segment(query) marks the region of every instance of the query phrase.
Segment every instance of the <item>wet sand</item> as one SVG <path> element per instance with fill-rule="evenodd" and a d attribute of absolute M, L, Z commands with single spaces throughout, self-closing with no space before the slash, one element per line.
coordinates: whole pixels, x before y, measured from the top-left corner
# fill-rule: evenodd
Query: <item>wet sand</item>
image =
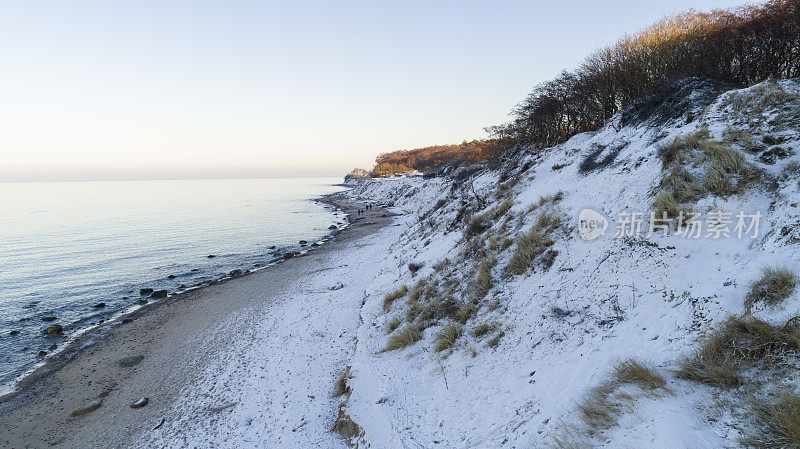
<path fill-rule="evenodd" d="M 171 297 L 164 301 L 146 306 L 127 316 L 128 320 L 105 324 L 80 337 L 65 351 L 24 379 L 15 392 L 0 399 L 0 446 L 11 448 L 67 447 L 126 447 L 140 434 L 161 425 L 167 410 L 181 396 L 185 386 L 195 379 L 216 356 L 258 323 L 246 318 L 270 306 L 271 298 L 320 269 L 327 257 L 335 257 L 334 250 L 339 251 L 390 222 L 390 214 L 377 207 L 359 216 L 354 212 L 364 204 L 351 202 L 342 194 L 334 194 L 325 199 L 348 214 L 350 225 L 323 246 L 268 268 L 220 283 Z M 74 417 L 74 412 L 99 403 L 99 409 Z M 145 396 L 150 400 L 146 406 L 133 409 L 131 405 Z M 124 358 L 130 358 L 128 365 L 137 361 L 140 355 L 142 360 L 130 367 L 119 363 Z"/>

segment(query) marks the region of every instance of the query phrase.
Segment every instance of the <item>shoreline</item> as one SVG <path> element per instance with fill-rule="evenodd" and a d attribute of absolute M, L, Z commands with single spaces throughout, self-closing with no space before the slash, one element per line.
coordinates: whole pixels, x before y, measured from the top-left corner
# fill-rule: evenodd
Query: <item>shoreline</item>
<path fill-rule="evenodd" d="M 125 358 L 127 353 L 136 357 L 153 343 L 152 334 L 165 333 L 178 345 L 186 346 L 185 339 L 204 337 L 203 331 L 193 328 L 193 321 L 201 321 L 206 329 L 217 321 L 202 316 L 204 307 L 209 306 L 208 312 L 222 318 L 249 308 L 268 307 L 262 304 L 254 304 L 246 298 L 236 298 L 236 303 L 226 301 L 226 307 L 219 307 L 207 298 L 213 296 L 234 296 L 235 290 L 244 284 L 257 284 L 269 277 L 272 284 L 267 286 L 277 290 L 301 279 L 292 277 L 293 265 L 301 265 L 312 256 L 323 256 L 349 241 L 372 233 L 390 221 L 392 214 L 377 206 L 369 215 L 357 217 L 353 213 L 359 206 L 344 191 L 312 199 L 332 206 L 346 215 L 347 226 L 330 234 L 326 243 L 318 247 L 310 247 L 303 253 L 239 275 L 214 281 L 205 286 L 174 294 L 164 300 L 150 303 L 111 319 L 77 336 L 60 352 L 51 356 L 45 364 L 35 369 L 17 382 L 14 391 L 0 397 L 0 434 L 7 435 L 1 443 L 8 447 L 36 447 L 41 444 L 40 436 L 43 430 L 59 423 L 56 428 L 73 426 L 73 432 L 80 432 L 80 427 L 75 429 L 75 418 L 68 415 L 94 399 L 106 402 L 126 381 L 118 366 L 109 367 L 109 360 Z M 102 391 L 78 398 L 73 397 L 83 389 L 76 384 L 86 380 L 86 371 L 102 374 L 86 382 L 86 387 L 103 384 Z M 161 351 L 164 361 L 174 360 L 169 353 L 177 349 L 168 348 Z M 194 369 L 202 368 L 204 361 L 201 357 L 190 360 Z M 154 376 L 165 368 L 151 365 Z M 58 444 L 65 438 L 60 437 L 47 445 Z M 172 385 L 173 396 L 181 385 Z M 180 329 L 180 334 L 176 335 L 172 328 Z M 18 422 L 27 423 L 20 426 L 10 425 Z M 170 371 L 182 370 L 173 366 Z M 363 220 L 369 216 L 376 220 Z M 189 382 L 184 376 L 182 382 Z M 149 359 L 146 353 L 143 360 Z"/>
<path fill-rule="evenodd" d="M 166 298 L 154 300 L 144 296 L 145 303 L 134 304 L 110 314 L 98 323 L 85 326 L 77 329 L 57 342 L 59 348 L 52 351 L 43 359 L 36 362 L 31 366 L 19 368 L 13 372 L 13 376 L 0 385 L 0 405 L 16 395 L 30 377 L 44 375 L 60 368 L 82 350 L 102 339 L 111 328 L 139 318 L 144 314 L 172 301 L 180 300 L 186 295 L 199 290 L 224 283 L 233 279 L 253 274 L 287 261 L 291 258 L 305 255 L 324 246 L 350 226 L 350 216 L 333 197 L 348 191 L 343 191 L 308 199 L 311 201 L 330 206 L 336 211 L 344 213 L 344 223 L 334 230 L 330 230 L 326 235 L 306 246 L 302 245 L 299 248 L 295 245 L 278 248 L 270 252 L 271 260 L 263 264 L 246 269 L 236 269 L 225 275 L 188 287 L 170 292 Z M 335 186 L 350 187 L 343 184 L 335 184 Z M 154 286 L 155 291 L 161 286 Z M 291 254 L 290 258 L 285 256 Z"/>

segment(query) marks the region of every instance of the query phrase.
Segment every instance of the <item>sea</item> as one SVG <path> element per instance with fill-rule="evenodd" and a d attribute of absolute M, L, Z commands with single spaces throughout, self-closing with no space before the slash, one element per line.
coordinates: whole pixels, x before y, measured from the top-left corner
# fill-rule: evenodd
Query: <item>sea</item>
<path fill-rule="evenodd" d="M 17 379 L 60 350 L 78 333 L 161 298 L 152 298 L 149 290 L 166 290 L 170 295 L 276 263 L 288 252 L 306 251 L 324 242 L 333 232 L 346 226 L 346 216 L 329 205 L 313 200 L 321 196 L 345 189 L 337 184 L 342 178 L 273 178 L 265 179 L 101 181 L 62 182 L 0 182 L 0 394 L 10 391 Z M 45 335 L 44 331 L 55 324 L 64 329 L 60 334 Z"/>

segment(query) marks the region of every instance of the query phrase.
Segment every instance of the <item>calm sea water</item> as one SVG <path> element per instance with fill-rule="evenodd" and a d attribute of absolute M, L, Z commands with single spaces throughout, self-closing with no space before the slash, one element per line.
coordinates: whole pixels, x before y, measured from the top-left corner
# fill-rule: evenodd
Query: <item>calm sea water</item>
<path fill-rule="evenodd" d="M 147 297 L 139 295 L 142 288 L 167 289 L 170 293 L 218 279 L 235 270 L 245 271 L 278 260 L 284 251 L 301 249 L 300 239 L 312 243 L 329 236 L 329 225 L 344 222 L 344 216 L 329 207 L 309 199 L 343 189 L 333 185 L 339 178 L 143 181 L 0 183 L 0 385 L 7 387 L 14 378 L 43 359 L 40 351 L 53 352 L 52 345 L 62 348 L 70 335 L 133 307 Z M 64 327 L 64 336 L 44 336 L 43 329 L 55 323 Z"/>

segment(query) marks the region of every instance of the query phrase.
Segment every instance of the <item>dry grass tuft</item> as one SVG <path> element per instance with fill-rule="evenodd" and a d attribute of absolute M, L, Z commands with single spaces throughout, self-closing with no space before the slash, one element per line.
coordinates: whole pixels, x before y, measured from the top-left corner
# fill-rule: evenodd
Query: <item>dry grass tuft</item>
<path fill-rule="evenodd" d="M 421 332 L 417 326 L 411 325 L 407 325 L 390 336 L 385 347 L 381 352 L 387 352 L 405 348 L 412 345 L 418 341 L 421 340 L 422 336 Z"/>
<path fill-rule="evenodd" d="M 653 203 L 653 208 L 656 214 L 656 218 L 660 218 L 665 216 L 669 218 L 673 218 L 678 217 L 680 211 L 673 195 L 669 192 L 663 189 L 656 197 Z"/>
<path fill-rule="evenodd" d="M 745 302 L 745 307 L 749 311 L 756 302 L 764 302 L 770 306 L 774 306 L 780 303 L 792 294 L 797 284 L 797 275 L 788 269 L 781 267 L 775 268 L 765 268 L 762 272 L 761 278 L 751 284 L 750 291 L 747 296 Z"/>
<path fill-rule="evenodd" d="M 503 217 L 514 204 L 513 200 L 507 199 L 496 207 L 493 212 L 493 220 L 497 220 Z"/>
<path fill-rule="evenodd" d="M 349 385 L 347 380 L 351 378 L 350 372 L 352 367 L 347 366 L 340 374 L 334 384 L 334 396 L 350 395 L 351 389 Z"/>
<path fill-rule="evenodd" d="M 387 322 L 386 327 L 386 334 L 390 334 L 396 330 L 402 323 L 402 319 L 398 317 L 396 317 Z"/>
<path fill-rule="evenodd" d="M 649 394 L 657 390 L 666 390 L 666 383 L 662 376 L 654 369 L 634 359 L 627 359 L 616 366 L 609 380 L 590 390 L 578 408 L 579 413 L 589 435 L 617 426 L 619 417 L 626 411 L 631 409 L 636 400 L 632 391 L 620 391 L 620 387 L 627 385 L 637 387 L 644 392 Z"/>
<path fill-rule="evenodd" d="M 353 438 L 357 438 L 363 435 L 363 432 L 361 428 L 349 415 L 345 413 L 344 409 L 341 405 L 338 411 L 338 415 L 331 430 L 340 435 L 346 440 L 349 446 L 353 446 Z"/>
<path fill-rule="evenodd" d="M 450 322 L 442 328 L 435 338 L 434 349 L 436 352 L 440 352 L 449 349 L 454 346 L 455 342 L 459 339 L 462 334 L 462 327 L 460 323 L 454 322 Z"/>
<path fill-rule="evenodd" d="M 767 449 L 800 449 L 800 396 L 793 392 L 786 392 L 777 403 L 758 401 L 753 405 L 756 416 L 757 427 L 742 441 L 747 445 L 758 448 Z"/>
<path fill-rule="evenodd" d="M 662 376 L 654 369 L 647 366 L 633 359 L 627 359 L 616 366 L 613 375 L 613 379 L 617 382 L 623 384 L 629 384 L 636 385 L 644 389 L 666 388 L 666 382 Z"/>
<path fill-rule="evenodd" d="M 549 209 L 542 212 L 539 216 L 533 227 L 526 233 L 522 234 L 517 241 L 517 247 L 508 264 L 507 269 L 511 274 L 518 275 L 526 273 L 534 263 L 535 259 L 543 254 L 555 242 L 550 236 L 563 225 L 563 218 L 555 209 Z"/>
<path fill-rule="evenodd" d="M 783 361 L 787 354 L 792 354 L 800 349 L 800 331 L 795 327 L 777 327 L 755 317 L 732 317 L 707 336 L 693 356 L 680 361 L 680 368 L 676 373 L 679 378 L 722 388 L 735 388 L 743 384 L 742 372 L 755 366 L 771 366 Z"/>
<path fill-rule="evenodd" d="M 408 286 L 404 285 L 399 288 L 385 295 L 383 301 L 383 310 L 386 314 L 391 310 L 391 306 L 394 301 L 406 295 L 408 291 Z"/>
<path fill-rule="evenodd" d="M 476 236 L 484 232 L 491 227 L 491 223 L 489 219 L 489 213 L 480 213 L 472 216 L 469 220 L 467 225 L 466 234 L 468 238 Z"/>
<path fill-rule="evenodd" d="M 473 327 L 470 333 L 474 338 L 480 338 L 490 332 L 494 328 L 487 323 L 482 323 L 474 327 Z"/>

